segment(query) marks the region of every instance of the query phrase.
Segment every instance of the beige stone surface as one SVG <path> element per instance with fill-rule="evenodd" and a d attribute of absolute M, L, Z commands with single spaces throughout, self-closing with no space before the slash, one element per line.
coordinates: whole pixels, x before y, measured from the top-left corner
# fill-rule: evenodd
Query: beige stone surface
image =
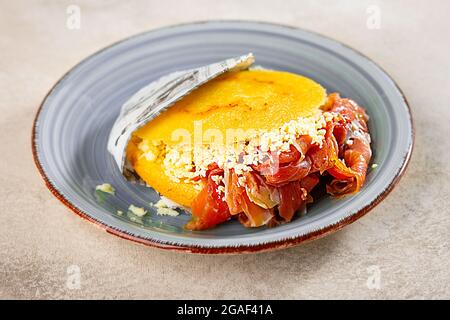
<path fill-rule="evenodd" d="M 0 182 L 0 298 L 340 298 L 450 298 L 450 138 L 450 60 L 449 21 L 450 1 L 242 1 L 186 1 L 176 0 L 154 1 L 12 1 L 0 0 Z M 153 249 L 114 237 L 71 213 L 46 189 L 34 165 L 31 153 L 31 128 L 36 109 L 47 92 L 64 72 L 88 55 L 111 43 L 137 33 L 172 24 L 209 19 L 243 19 L 268 21 L 302 27 L 337 39 L 363 52 L 384 67 L 398 82 L 410 102 L 416 125 L 416 144 L 409 168 L 395 190 L 369 214 L 341 231 L 325 238 L 290 249 L 267 253 L 237 256 L 207 256 L 183 254 Z M 81 7 L 81 30 L 66 29 L 67 7 L 70 3 Z M 68 267 L 77 265 L 81 272 L 81 284 L 79 290 L 67 285 Z M 367 24 L 371 4 L 380 10 L 380 29 L 368 29 Z M 380 287 L 367 286 L 368 280 L 379 269 Z"/>

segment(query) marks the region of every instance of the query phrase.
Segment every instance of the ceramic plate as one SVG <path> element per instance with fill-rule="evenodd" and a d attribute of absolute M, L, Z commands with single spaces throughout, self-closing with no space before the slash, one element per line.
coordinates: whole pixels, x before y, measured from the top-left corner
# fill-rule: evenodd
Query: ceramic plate
<path fill-rule="evenodd" d="M 33 131 L 33 154 L 39 170 L 51 192 L 74 212 L 117 236 L 156 247 L 202 253 L 234 253 L 251 252 L 291 246 L 335 231 L 361 217 L 382 200 L 393 187 L 403 172 L 411 154 L 413 142 L 413 131 L 410 111 L 403 95 L 391 78 L 371 60 L 357 52 L 333 40 L 306 31 L 273 24 L 249 22 L 207 22 L 181 25 L 160 29 L 135 36 L 115 44 L 92 55 L 74 67 L 51 89 L 37 113 Z M 248 229 L 233 220 L 211 230 L 195 232 L 184 230 L 183 226 L 189 219 L 189 215 L 181 213 L 178 217 L 158 216 L 149 204 L 158 200 L 158 194 L 150 188 L 129 183 L 121 175 L 106 147 L 109 132 L 122 104 L 140 88 L 163 75 L 174 71 L 196 67 L 247 53 L 254 52 L 257 64 L 265 68 L 288 71 L 308 76 L 324 86 L 328 92 L 336 91 L 365 107 L 370 117 L 369 125 L 372 138 L 373 160 L 379 167 L 369 170 L 365 186 L 358 195 L 337 199 L 325 196 L 309 207 L 308 214 L 289 223 L 275 228 Z M 150 212 L 143 219 L 126 213 L 130 204 L 144 207 Z M 94 190 L 97 185 L 106 182 L 115 187 L 117 195 L 113 196 Z"/>

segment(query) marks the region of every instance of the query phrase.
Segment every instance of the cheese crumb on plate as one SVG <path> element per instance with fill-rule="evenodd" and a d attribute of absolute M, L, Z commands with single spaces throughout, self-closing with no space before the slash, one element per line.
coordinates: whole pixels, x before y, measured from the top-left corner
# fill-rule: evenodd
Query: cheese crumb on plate
<path fill-rule="evenodd" d="M 132 205 L 130 205 L 128 209 L 130 212 L 139 217 L 142 217 L 147 214 L 147 211 L 143 208 Z"/>
<path fill-rule="evenodd" d="M 180 207 L 178 204 L 165 197 L 161 197 L 161 199 L 156 203 L 151 205 L 153 205 L 156 209 L 157 207 L 157 214 L 159 215 L 178 216 L 179 212 L 175 210 L 176 208 Z"/>
<path fill-rule="evenodd" d="M 96 186 L 96 190 L 97 190 L 114 195 L 115 195 L 115 188 L 113 187 L 108 183 L 104 183 L 100 185 L 98 185 Z"/>

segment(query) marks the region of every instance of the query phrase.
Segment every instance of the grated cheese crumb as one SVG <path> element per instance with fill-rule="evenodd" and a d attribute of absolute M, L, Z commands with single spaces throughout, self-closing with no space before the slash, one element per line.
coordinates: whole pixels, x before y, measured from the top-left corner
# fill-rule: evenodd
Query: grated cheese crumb
<path fill-rule="evenodd" d="M 205 177 L 210 163 L 217 163 L 220 169 L 233 169 L 238 176 L 253 170 L 251 166 L 260 163 L 269 157 L 272 152 L 284 152 L 290 150 L 291 145 L 295 145 L 299 136 L 306 135 L 310 136 L 313 144 L 321 146 L 325 138 L 326 130 L 326 123 L 339 115 L 329 112 L 318 111 L 309 117 L 301 117 L 283 124 L 280 128 L 267 131 L 257 131 L 252 135 L 242 140 L 221 144 L 203 144 L 199 145 L 181 144 L 161 147 L 161 142 L 157 142 L 158 153 L 152 152 L 149 141 L 145 141 L 145 145 L 139 147 L 144 153 L 147 160 L 154 161 L 162 156 L 165 173 L 174 182 L 192 183 L 196 189 L 201 189 L 201 179 L 191 180 L 195 177 Z M 219 185 L 223 177 L 215 176 L 211 178 Z M 241 179 L 240 183 L 245 181 Z"/>
<path fill-rule="evenodd" d="M 180 206 L 176 203 L 164 197 L 160 197 L 162 198 L 156 203 L 152 205 L 157 208 L 157 214 L 159 215 L 178 216 L 179 212 L 174 209 Z"/>
<path fill-rule="evenodd" d="M 221 185 L 217 187 L 218 194 L 220 195 L 225 193 L 225 187 L 222 185 Z"/>
<path fill-rule="evenodd" d="M 169 208 L 158 208 L 157 210 L 157 214 L 160 215 L 174 216 L 178 216 L 179 214 L 179 212 L 173 209 Z"/>
<path fill-rule="evenodd" d="M 132 205 L 130 205 L 128 209 L 130 212 L 139 217 L 142 217 L 147 214 L 147 211 L 143 208 Z"/>
<path fill-rule="evenodd" d="M 115 191 L 114 187 L 113 187 L 108 183 L 102 183 L 104 184 L 98 185 L 96 186 L 96 190 L 97 190 L 114 195 L 115 195 Z"/>

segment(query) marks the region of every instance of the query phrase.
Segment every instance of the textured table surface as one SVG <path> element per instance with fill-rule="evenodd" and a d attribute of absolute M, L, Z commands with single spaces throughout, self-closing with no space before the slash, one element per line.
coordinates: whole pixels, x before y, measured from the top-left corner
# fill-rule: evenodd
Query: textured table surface
<path fill-rule="evenodd" d="M 17 1 L 0 0 L 0 9 L 0 180 L 0 298 L 320 298 L 450 298 L 450 76 L 450 43 L 448 39 L 450 2 L 446 1 L 228 1 L 224 2 L 171 0 L 157 1 Z M 342 41 L 369 56 L 389 72 L 405 92 L 412 108 L 416 130 L 416 144 L 408 170 L 394 191 L 369 214 L 342 230 L 325 238 L 286 250 L 242 256 L 207 256 L 183 254 L 153 249 L 114 237 L 71 213 L 47 190 L 34 165 L 31 153 L 31 127 L 36 110 L 46 93 L 64 72 L 88 55 L 122 38 L 144 31 L 172 24 L 211 19 L 239 19 L 268 21 L 296 26 L 315 31 Z M 67 7 L 76 4 L 81 10 L 80 30 L 67 28 Z"/>

